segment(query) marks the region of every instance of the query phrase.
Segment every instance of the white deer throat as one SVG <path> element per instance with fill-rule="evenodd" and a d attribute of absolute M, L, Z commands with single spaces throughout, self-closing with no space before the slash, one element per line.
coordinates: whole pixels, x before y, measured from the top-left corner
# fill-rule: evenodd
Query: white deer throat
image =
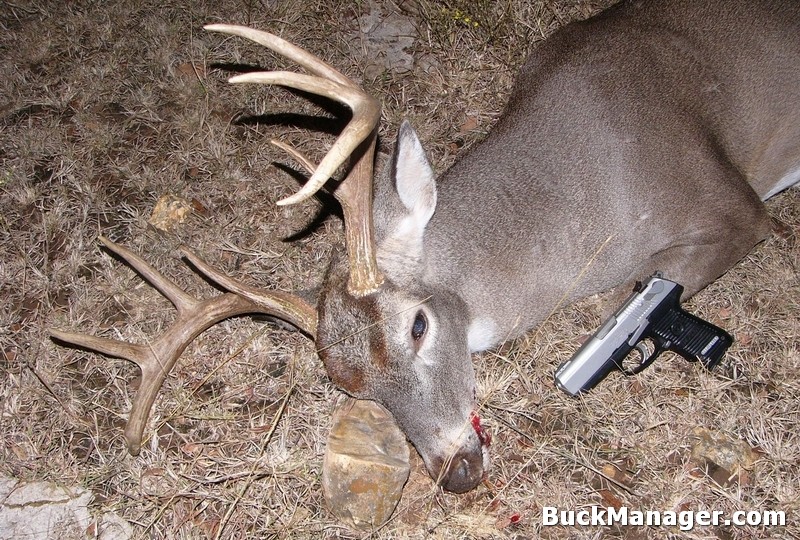
<path fill-rule="evenodd" d="M 497 325 L 492 319 L 486 318 L 476 318 L 471 321 L 468 330 L 468 345 L 470 353 L 486 350 L 496 344 L 497 336 Z"/>

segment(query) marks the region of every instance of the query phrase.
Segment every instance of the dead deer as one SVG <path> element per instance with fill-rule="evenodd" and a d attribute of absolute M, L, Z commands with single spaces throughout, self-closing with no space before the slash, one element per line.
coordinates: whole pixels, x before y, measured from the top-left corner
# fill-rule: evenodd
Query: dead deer
<path fill-rule="evenodd" d="M 188 295 L 128 249 L 101 239 L 176 305 L 178 316 L 174 324 L 149 346 L 53 330 L 55 338 L 138 363 L 144 377 L 125 431 L 130 450 L 136 454 L 157 390 L 185 347 L 200 332 L 224 318 L 247 313 L 267 313 L 286 320 L 316 339 L 317 350 L 332 381 L 348 394 L 384 404 L 422 456 L 430 473 L 447 491 L 464 492 L 477 486 L 488 467 L 487 436 L 477 415 L 476 382 L 470 356 L 534 327 L 560 303 L 612 289 L 629 291 L 633 282 L 658 271 L 683 284 L 688 297 L 729 269 L 770 232 L 770 222 L 762 201 L 800 181 L 800 4 L 795 1 L 628 0 L 587 21 L 566 26 L 538 47 L 523 66 L 506 110 L 490 134 L 436 181 L 417 135 L 406 122 L 400 127 L 395 153 L 386 171 L 372 179 L 379 103 L 326 63 L 273 35 L 243 27 L 214 24 L 206 29 L 248 38 L 292 60 L 311 74 L 272 72 L 237 75 L 230 82 L 284 85 L 341 102 L 353 110 L 353 118 L 317 167 L 291 147 L 281 145 L 312 173 L 302 190 L 277 204 L 297 204 L 314 195 L 349 157 L 349 171 L 333 192 L 342 206 L 346 228 L 345 247 L 334 255 L 314 306 L 302 295 L 256 290 L 215 270 L 187 249 L 184 255 L 197 269 L 229 292 L 202 302 Z"/>

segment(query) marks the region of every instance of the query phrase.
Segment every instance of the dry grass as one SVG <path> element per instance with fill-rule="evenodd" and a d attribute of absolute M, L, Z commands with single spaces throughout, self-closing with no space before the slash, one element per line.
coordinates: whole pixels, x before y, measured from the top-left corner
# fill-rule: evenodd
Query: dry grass
<path fill-rule="evenodd" d="M 415 122 L 439 171 L 486 133 L 501 110 L 515 71 L 533 43 L 566 21 L 587 16 L 609 2 L 527 1 L 348 3 L 298 0 L 249 2 L 44 2 L 0 4 L 0 71 L 0 286 L 4 298 L 0 328 L 1 473 L 24 479 L 46 479 L 85 485 L 95 494 L 95 510 L 116 512 L 136 525 L 136 538 L 184 538 L 361 537 L 337 524 L 325 508 L 320 487 L 320 470 L 331 411 L 338 397 L 305 337 L 261 321 L 232 319 L 205 333 L 192 345 L 165 384 L 147 431 L 152 436 L 137 458 L 126 454 L 120 428 L 136 388 L 136 370 L 126 363 L 54 344 L 46 335 L 49 326 L 144 341 L 171 320 L 171 306 L 95 243 L 100 232 L 140 252 L 189 290 L 206 296 L 212 289 L 184 268 L 174 253 L 180 242 L 191 245 L 226 271 L 258 286 L 288 290 L 308 288 L 319 282 L 332 244 L 341 236 L 341 222 L 319 203 L 279 210 L 272 202 L 296 189 L 296 180 L 271 164 L 287 161 L 265 142 L 280 134 L 317 157 L 325 137 L 283 125 L 283 119 L 306 125 L 319 108 L 279 90 L 227 86 L 222 68 L 239 64 L 272 67 L 275 58 L 247 42 L 201 33 L 207 22 L 236 22 L 272 30 L 316 53 L 356 78 L 377 72 L 362 83 L 385 103 L 382 133 L 385 147 L 404 116 Z M 374 537 L 643 538 L 799 538 L 796 523 L 800 492 L 800 384 L 798 246 L 800 191 L 793 189 L 768 204 L 783 230 L 692 301 L 690 309 L 726 327 L 738 338 L 721 369 L 710 375 L 669 354 L 637 379 L 611 378 L 584 400 L 570 400 L 551 385 L 552 372 L 599 321 L 591 301 L 560 311 L 527 337 L 475 358 L 487 419 L 494 433 L 492 483 L 464 496 L 436 495 L 418 463 L 396 517 Z M 540 528 L 540 507 L 578 508 L 611 501 L 643 509 L 787 509 L 791 525 L 784 529 L 728 528 L 695 530 Z M 419 68 L 403 73 L 370 69 L 356 19 L 378 9 L 411 18 L 420 34 L 412 49 Z M 724 487 L 693 469 L 689 454 L 696 425 L 742 440 L 759 451 L 760 460 L 747 477 Z M 172 234 L 159 233 L 145 224 L 156 199 L 169 192 L 194 200 L 197 211 Z M 599 475 L 612 463 L 624 470 L 622 488 Z M 263 455 L 262 443 L 288 393 L 287 406 Z M 481 23 L 475 29 L 456 10 Z M 513 513 L 522 521 L 507 525 Z"/>

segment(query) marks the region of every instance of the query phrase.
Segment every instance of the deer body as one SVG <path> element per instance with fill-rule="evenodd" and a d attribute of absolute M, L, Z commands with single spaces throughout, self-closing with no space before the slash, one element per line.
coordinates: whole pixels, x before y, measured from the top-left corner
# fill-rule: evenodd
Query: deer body
<path fill-rule="evenodd" d="M 284 147 L 313 173 L 305 187 L 282 203 L 296 203 L 314 194 L 351 153 L 355 164 L 334 193 L 344 208 L 347 249 L 335 254 L 314 307 L 301 296 L 255 290 L 217 272 L 187 251 L 195 267 L 230 292 L 200 305 L 127 250 L 106 242 L 177 305 L 180 325 L 191 327 L 189 339 L 223 317 L 257 310 L 286 319 L 316 338 L 317 349 L 333 382 L 353 396 L 378 401 L 390 411 L 423 458 L 430 473 L 445 488 L 459 493 L 476 487 L 488 468 L 487 436 L 477 415 L 476 382 L 470 354 L 496 345 L 536 325 L 559 304 L 618 287 L 628 293 L 633 283 L 659 270 L 693 294 L 727 270 L 769 233 L 769 221 L 762 200 L 800 181 L 800 4 L 795 0 L 636 0 L 625 1 L 592 19 L 563 28 L 536 48 L 521 70 L 506 111 L 485 141 L 473 147 L 436 182 L 414 129 L 402 125 L 391 165 L 372 182 L 371 161 L 380 107 L 344 76 L 303 50 L 265 32 L 227 25 L 211 25 L 207 29 L 246 37 L 289 57 L 313 75 L 280 72 L 250 73 L 230 80 L 291 86 L 344 102 L 354 110 L 353 120 L 317 168 L 292 148 Z M 56 331 L 57 338 L 136 361 L 151 380 L 142 386 L 157 388 L 187 343 L 181 332 L 170 330 L 148 348 Z M 135 403 L 137 424 L 125 431 L 132 451 L 137 451 L 147 412 L 156 394 L 151 391 L 143 404 Z M 199 305 L 208 314 L 189 315 Z"/>
<path fill-rule="evenodd" d="M 478 344 L 488 348 L 539 323 L 573 287 L 572 300 L 620 285 L 629 291 L 632 282 L 660 269 L 685 285 L 689 296 L 720 275 L 768 233 L 767 216 L 760 201 L 800 179 L 800 6 L 790 2 L 772 2 L 773 14 L 756 2 L 687 2 L 640 2 L 619 6 L 591 20 L 566 27 L 537 48 L 522 69 L 505 113 L 485 141 L 470 151 L 438 180 L 438 204 L 425 232 L 425 282 L 456 290 L 470 309 L 472 325 L 487 321 Z"/>
<path fill-rule="evenodd" d="M 472 148 L 435 183 L 412 129 L 402 126 L 392 167 L 375 185 L 375 215 L 379 266 L 392 284 L 377 293 L 383 303 L 375 315 L 353 318 L 355 325 L 343 324 L 339 305 L 332 320 L 320 317 L 320 343 L 335 342 L 376 321 L 392 321 L 370 331 L 376 336 L 346 339 L 340 356 L 335 345 L 321 354 L 335 380 L 354 395 L 381 401 L 392 413 L 425 459 L 429 469 L 449 489 L 461 492 L 476 486 L 487 464 L 481 437 L 471 429 L 475 384 L 468 354 L 496 345 L 536 325 L 561 302 L 619 287 L 628 294 L 635 282 L 658 271 L 683 284 L 689 296 L 726 271 L 769 233 L 769 220 L 761 199 L 800 180 L 800 5 L 792 2 L 706 2 L 677 0 L 654 2 L 625 2 L 586 22 L 566 26 L 534 51 L 519 75 L 507 109 L 485 141 Z M 420 312 L 435 336 L 427 336 L 422 348 L 409 337 L 416 305 L 426 306 Z M 389 343 L 390 358 L 375 363 L 377 343 Z M 357 372 L 358 383 L 349 387 L 344 363 Z M 362 392 L 364 373 L 377 376 Z M 332 295 L 321 296 L 323 308 Z"/>

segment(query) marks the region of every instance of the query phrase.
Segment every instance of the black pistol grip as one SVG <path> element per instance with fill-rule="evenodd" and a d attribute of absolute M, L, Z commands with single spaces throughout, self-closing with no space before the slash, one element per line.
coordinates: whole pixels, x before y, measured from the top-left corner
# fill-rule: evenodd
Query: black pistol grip
<path fill-rule="evenodd" d="M 728 347 L 732 344 L 733 338 L 722 329 L 675 306 L 663 314 L 648 330 L 654 339 L 662 343 L 665 349 L 673 351 L 690 361 L 700 361 L 706 369 L 711 370 L 719 363 Z"/>

